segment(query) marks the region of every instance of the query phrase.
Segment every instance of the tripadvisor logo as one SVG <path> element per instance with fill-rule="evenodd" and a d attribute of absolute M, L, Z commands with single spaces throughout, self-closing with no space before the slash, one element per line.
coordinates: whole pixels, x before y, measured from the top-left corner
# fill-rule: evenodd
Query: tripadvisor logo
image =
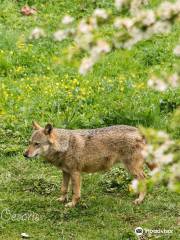
<path fill-rule="evenodd" d="M 134 231 L 137 236 L 141 236 L 143 233 L 150 234 L 172 234 L 173 232 L 173 230 L 171 229 L 148 229 L 144 228 L 144 229 L 140 227 L 136 227 Z"/>
<path fill-rule="evenodd" d="M 139 236 L 143 234 L 143 229 L 140 227 L 136 227 L 135 230 L 135 234 Z"/>

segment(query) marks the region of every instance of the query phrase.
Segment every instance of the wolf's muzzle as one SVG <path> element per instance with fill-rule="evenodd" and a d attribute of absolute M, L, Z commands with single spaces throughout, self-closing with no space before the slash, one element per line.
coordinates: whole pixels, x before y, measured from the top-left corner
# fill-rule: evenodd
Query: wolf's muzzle
<path fill-rule="evenodd" d="M 23 156 L 26 158 L 29 158 L 28 153 L 29 152 L 25 152 L 24 154 L 23 152 Z"/>

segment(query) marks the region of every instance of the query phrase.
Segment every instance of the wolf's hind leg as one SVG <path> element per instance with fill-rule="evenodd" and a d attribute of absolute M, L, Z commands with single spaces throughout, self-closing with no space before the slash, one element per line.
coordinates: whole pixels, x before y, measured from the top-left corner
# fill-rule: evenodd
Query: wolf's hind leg
<path fill-rule="evenodd" d="M 125 164 L 131 174 L 138 180 L 143 184 L 143 180 L 145 180 L 145 174 L 143 170 L 143 166 L 144 160 L 141 154 L 142 153 L 135 153 L 132 157 L 131 161 L 129 161 L 125 162 Z M 140 190 L 138 198 L 134 200 L 135 205 L 136 204 L 140 204 L 144 199 L 146 194 L 146 190 L 145 188 L 141 190 Z"/>
<path fill-rule="evenodd" d="M 63 202 L 67 201 L 67 197 L 68 189 L 70 178 L 70 174 L 63 171 L 63 179 L 61 187 L 61 197 L 57 199 L 59 200 L 57 201 Z"/>
<path fill-rule="evenodd" d="M 143 199 L 144 200 L 146 193 L 146 189 L 142 189 L 144 190 L 140 190 L 138 198 L 137 198 L 134 200 L 134 204 L 138 205 L 138 204 L 142 203 Z M 141 172 L 137 173 L 137 179 L 141 181 L 142 184 L 142 180 L 146 179 L 145 178 L 143 170 Z"/>

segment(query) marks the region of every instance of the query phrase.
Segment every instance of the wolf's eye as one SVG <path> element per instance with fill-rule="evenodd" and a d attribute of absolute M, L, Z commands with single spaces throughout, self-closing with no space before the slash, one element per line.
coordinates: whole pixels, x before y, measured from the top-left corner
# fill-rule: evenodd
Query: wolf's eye
<path fill-rule="evenodd" d="M 34 143 L 35 146 L 39 146 L 41 144 L 37 143 Z"/>

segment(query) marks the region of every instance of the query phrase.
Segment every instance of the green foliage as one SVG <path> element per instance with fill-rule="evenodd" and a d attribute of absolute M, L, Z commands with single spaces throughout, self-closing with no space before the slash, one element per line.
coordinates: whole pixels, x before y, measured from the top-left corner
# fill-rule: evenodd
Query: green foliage
<path fill-rule="evenodd" d="M 56 190 L 57 190 L 57 185 L 46 181 L 44 178 L 39 178 L 37 179 L 31 179 L 29 182 L 29 179 L 26 183 L 26 179 L 22 179 L 23 185 L 23 191 L 29 191 L 37 194 L 44 195 L 46 196 L 50 194 Z"/>
<path fill-rule="evenodd" d="M 100 183 L 103 187 L 106 192 L 113 192 L 121 190 L 128 190 L 128 185 L 132 179 L 125 169 L 117 167 L 113 167 L 111 171 L 106 173 L 103 175 L 102 176 Z"/>

